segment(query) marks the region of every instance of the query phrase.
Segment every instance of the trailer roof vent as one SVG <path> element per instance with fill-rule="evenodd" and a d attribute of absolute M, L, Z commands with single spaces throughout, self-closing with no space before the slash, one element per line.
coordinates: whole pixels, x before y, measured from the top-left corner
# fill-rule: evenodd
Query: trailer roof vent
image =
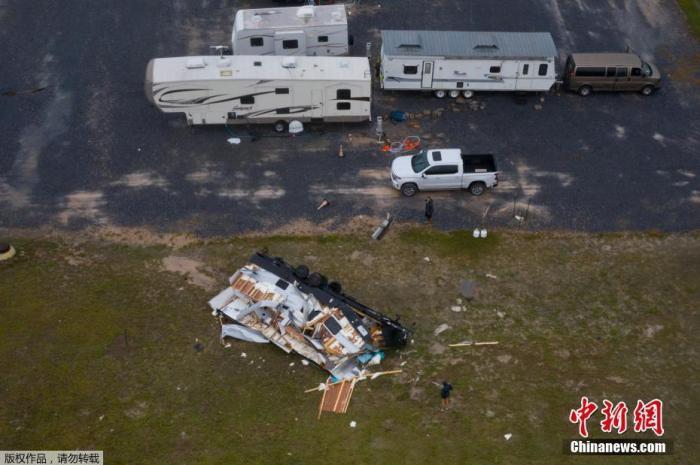
<path fill-rule="evenodd" d="M 191 58 L 188 58 L 186 62 L 186 68 L 191 69 L 203 68 L 206 67 L 206 62 L 205 62 L 203 57 L 195 57 Z"/>
<path fill-rule="evenodd" d="M 399 45 L 399 48 L 422 48 L 421 44 L 419 43 L 403 43 Z"/>
<path fill-rule="evenodd" d="M 304 19 L 309 19 L 314 17 L 315 15 L 314 7 L 311 5 L 306 5 L 308 6 L 303 6 L 297 9 L 297 17 Z"/>
<path fill-rule="evenodd" d="M 288 56 L 283 58 L 282 63 L 282 67 L 287 68 L 296 68 L 297 66 L 297 61 L 295 57 L 291 56 Z"/>
<path fill-rule="evenodd" d="M 476 44 L 478 45 L 474 46 L 474 49 L 479 50 L 489 50 L 498 49 L 499 47 L 495 44 Z"/>

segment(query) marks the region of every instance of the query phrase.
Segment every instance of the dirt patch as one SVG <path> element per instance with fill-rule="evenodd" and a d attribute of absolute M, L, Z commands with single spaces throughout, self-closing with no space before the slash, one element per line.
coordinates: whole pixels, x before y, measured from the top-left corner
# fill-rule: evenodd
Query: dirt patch
<path fill-rule="evenodd" d="M 212 272 L 212 270 L 204 265 L 204 263 L 188 257 L 170 255 L 162 260 L 163 267 L 166 271 L 178 273 L 186 276 L 188 283 L 202 288 L 206 290 L 213 290 L 219 282 L 204 272 Z"/>
<path fill-rule="evenodd" d="M 103 193 L 99 191 L 78 191 L 66 196 L 63 205 L 64 209 L 58 215 L 58 221 L 66 226 L 72 219 L 85 219 L 95 223 L 102 223 L 106 222 L 106 218 L 102 212 L 102 208 L 106 203 Z"/>
<path fill-rule="evenodd" d="M 162 177 L 152 172 L 143 171 L 141 172 L 136 172 L 128 174 L 118 180 L 111 183 L 111 185 L 118 186 L 123 186 L 137 189 L 149 187 L 155 187 L 165 189 L 169 183 Z"/>

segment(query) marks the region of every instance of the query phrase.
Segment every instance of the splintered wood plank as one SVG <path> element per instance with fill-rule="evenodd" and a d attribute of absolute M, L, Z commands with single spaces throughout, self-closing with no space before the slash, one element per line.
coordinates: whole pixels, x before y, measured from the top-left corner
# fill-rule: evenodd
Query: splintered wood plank
<path fill-rule="evenodd" d="M 328 385 L 328 389 L 325 390 L 321 400 L 319 416 L 321 412 L 325 411 L 335 413 L 346 413 L 354 389 L 355 379 L 352 380 L 346 380 L 333 384 Z"/>

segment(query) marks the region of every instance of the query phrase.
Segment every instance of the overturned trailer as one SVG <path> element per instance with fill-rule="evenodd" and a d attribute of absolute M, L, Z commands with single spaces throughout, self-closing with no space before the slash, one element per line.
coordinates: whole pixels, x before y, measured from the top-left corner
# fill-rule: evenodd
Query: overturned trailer
<path fill-rule="evenodd" d="M 384 356 L 382 349 L 404 347 L 410 332 L 398 322 L 360 303 L 343 292 L 339 282 L 330 282 L 320 273 L 310 273 L 306 266 L 293 267 L 280 258 L 258 252 L 251 257 L 248 263 L 229 278 L 230 285 L 208 302 L 214 314 L 222 320 L 222 337 L 232 337 L 253 342 L 272 342 L 287 353 L 294 351 L 326 370 L 337 380 L 350 379 L 361 375 L 364 367 L 379 362 Z"/>

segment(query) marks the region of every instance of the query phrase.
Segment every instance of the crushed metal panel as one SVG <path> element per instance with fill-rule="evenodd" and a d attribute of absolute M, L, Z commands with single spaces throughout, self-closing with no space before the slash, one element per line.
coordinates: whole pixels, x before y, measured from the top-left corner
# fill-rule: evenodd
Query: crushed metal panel
<path fill-rule="evenodd" d="M 222 329 L 221 336 L 222 341 L 226 337 L 231 337 L 249 342 L 264 343 L 269 343 L 269 340 L 264 335 L 257 331 L 238 324 L 222 324 L 221 329 Z"/>
<path fill-rule="evenodd" d="M 271 342 L 288 353 L 294 351 L 313 362 L 333 375 L 334 379 L 350 379 L 358 376 L 370 360 L 379 360 L 383 357 L 374 357 L 385 347 L 403 347 L 408 339 L 409 331 L 395 321 L 340 292 L 340 285 L 320 278 L 318 274 L 301 273 L 278 257 L 270 257 L 262 253 L 255 253 L 247 264 L 235 272 L 229 279 L 230 285 L 209 301 L 214 315 L 220 318 L 222 326 L 222 338 L 227 336 L 253 342 Z"/>

